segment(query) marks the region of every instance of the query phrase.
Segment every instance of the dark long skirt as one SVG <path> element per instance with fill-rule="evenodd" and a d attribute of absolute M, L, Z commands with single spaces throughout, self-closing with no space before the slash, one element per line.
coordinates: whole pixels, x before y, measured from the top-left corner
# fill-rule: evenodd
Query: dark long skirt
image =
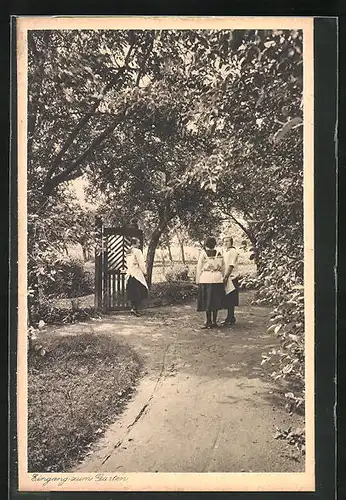
<path fill-rule="evenodd" d="M 237 278 L 236 278 L 232 280 L 235 287 L 235 290 L 225 295 L 223 303 L 223 309 L 231 309 L 235 307 L 235 306 L 239 306 L 239 282 Z"/>
<path fill-rule="evenodd" d="M 134 277 L 130 276 L 127 282 L 126 291 L 127 300 L 137 305 L 140 305 L 143 300 L 148 297 L 148 291 L 146 287 Z"/>
<path fill-rule="evenodd" d="M 197 302 L 197 311 L 208 311 L 219 310 L 223 308 L 223 303 L 225 296 L 224 283 L 213 283 L 211 284 L 199 284 Z"/>

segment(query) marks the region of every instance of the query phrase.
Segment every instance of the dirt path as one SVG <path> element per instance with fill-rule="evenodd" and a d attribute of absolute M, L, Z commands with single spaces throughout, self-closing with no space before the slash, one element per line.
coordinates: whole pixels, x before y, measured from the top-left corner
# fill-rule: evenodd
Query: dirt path
<path fill-rule="evenodd" d="M 83 472 L 295 472 L 304 470 L 304 462 L 293 458 L 291 447 L 284 442 L 273 439 L 276 427 L 303 426 L 300 417 L 290 417 L 281 405 L 277 387 L 261 365 L 261 354 L 277 343 L 276 339 L 266 332 L 268 309 L 249 306 L 249 294 L 242 294 L 237 314 L 238 322 L 232 330 L 199 330 L 205 318 L 195 311 L 195 304 L 146 310 L 142 318 L 132 318 L 126 312 L 91 322 L 59 328 L 59 333 L 69 334 L 92 330 L 96 333 L 108 334 L 128 343 L 144 358 L 146 370 L 137 391 L 124 412 L 95 445 L 87 457 L 74 471 Z"/>

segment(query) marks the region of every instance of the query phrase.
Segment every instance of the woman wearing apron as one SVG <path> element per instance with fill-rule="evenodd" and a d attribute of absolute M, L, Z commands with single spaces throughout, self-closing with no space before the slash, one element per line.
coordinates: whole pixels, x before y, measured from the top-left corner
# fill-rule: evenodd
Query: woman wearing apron
<path fill-rule="evenodd" d="M 223 258 L 220 252 L 215 249 L 216 241 L 214 237 L 208 237 L 205 242 L 205 247 L 199 257 L 196 273 L 196 282 L 199 286 L 198 290 L 197 311 L 206 311 L 206 322 L 202 329 L 217 328 L 217 318 L 218 310 L 223 308 L 224 292 L 224 285 L 223 281 L 224 273 L 224 267 Z"/>
<path fill-rule="evenodd" d="M 233 244 L 233 238 L 228 236 L 223 238 L 224 250 L 223 254 L 225 265 L 225 274 L 224 278 L 225 292 L 225 296 L 223 308 L 227 310 L 227 316 L 222 326 L 232 326 L 236 321 L 234 313 L 235 307 L 239 305 L 239 294 L 238 271 L 238 253 Z"/>
<path fill-rule="evenodd" d="M 131 238 L 131 246 L 127 253 L 127 285 L 126 287 L 127 299 L 131 304 L 131 313 L 137 316 L 140 316 L 138 310 L 142 302 L 148 295 L 148 285 L 145 277 L 146 271 L 145 263 L 142 251 L 140 249 L 140 242 L 138 238 Z"/>

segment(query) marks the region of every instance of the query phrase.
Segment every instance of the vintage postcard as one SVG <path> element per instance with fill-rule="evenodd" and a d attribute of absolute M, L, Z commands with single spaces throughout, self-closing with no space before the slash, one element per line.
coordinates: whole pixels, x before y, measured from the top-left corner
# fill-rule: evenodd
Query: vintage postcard
<path fill-rule="evenodd" d="M 18 491 L 315 491 L 314 338 L 314 66 L 313 17 L 18 17 L 16 21 L 17 54 L 19 255 L 17 385 Z"/>

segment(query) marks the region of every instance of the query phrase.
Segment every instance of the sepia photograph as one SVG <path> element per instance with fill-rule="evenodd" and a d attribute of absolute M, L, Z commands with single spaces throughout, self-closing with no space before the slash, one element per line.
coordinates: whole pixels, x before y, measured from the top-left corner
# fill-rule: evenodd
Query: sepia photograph
<path fill-rule="evenodd" d="M 257 490 L 314 491 L 314 395 L 313 84 L 312 18 L 125 18 L 38 18 L 17 19 L 18 60 L 19 258 L 18 393 L 19 484 L 25 491 L 94 490 Z"/>

